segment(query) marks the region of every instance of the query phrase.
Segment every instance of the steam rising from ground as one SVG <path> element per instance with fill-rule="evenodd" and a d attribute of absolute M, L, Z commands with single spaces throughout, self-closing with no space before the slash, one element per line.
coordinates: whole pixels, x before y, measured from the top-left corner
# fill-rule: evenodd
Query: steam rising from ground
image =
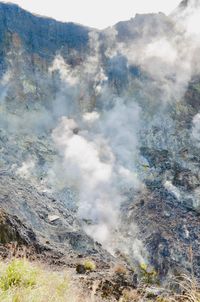
<path fill-rule="evenodd" d="M 112 249 L 112 243 L 115 239 L 115 233 L 120 225 L 119 223 L 120 215 L 120 206 L 125 199 L 122 193 L 131 189 L 140 190 L 142 186 L 135 173 L 134 168 L 134 160 L 137 150 L 137 143 L 136 132 L 139 120 L 139 111 L 136 105 L 125 105 L 122 100 L 118 100 L 114 108 L 106 112 L 102 112 L 98 114 L 94 112 L 83 114 L 82 120 L 78 122 L 71 118 L 63 117 L 58 126 L 53 132 L 52 137 L 61 155 L 62 159 L 60 163 L 56 162 L 56 173 L 54 174 L 58 181 L 59 177 L 63 182 L 63 176 L 66 184 L 79 192 L 78 213 L 80 217 L 93 221 L 93 226 L 86 226 L 86 231 L 94 238 L 108 248 Z"/>
<path fill-rule="evenodd" d="M 119 42 L 116 28 L 110 28 L 105 31 L 103 41 L 98 32 L 91 32 L 90 37 L 90 54 L 83 64 L 76 69 L 70 69 L 64 65 L 61 58 L 58 59 L 63 63 L 56 67 L 55 63 L 58 58 L 54 61 L 54 65 L 60 72 L 62 79 L 77 90 L 83 90 L 83 96 L 80 101 L 81 109 L 78 116 L 68 115 L 62 118 L 52 134 L 53 139 L 63 160 L 55 164 L 56 171 L 50 173 L 51 182 L 55 177 L 79 192 L 79 198 L 78 213 L 80 217 L 93 221 L 92 225 L 87 225 L 86 230 L 91 236 L 108 248 L 112 248 L 112 241 L 115 240 L 115 235 L 120 227 L 120 206 L 128 199 L 126 194 L 130 189 L 141 190 L 143 186 L 136 174 L 136 160 L 138 156 L 138 133 L 143 122 L 139 106 L 134 103 L 134 91 L 130 98 L 125 92 L 123 97 L 117 97 L 109 87 L 108 80 L 102 61 L 102 46 L 104 50 L 104 55 L 109 62 L 116 57 L 117 72 L 123 76 L 123 71 L 118 59 L 123 57 L 127 59 L 124 69 L 133 66 L 140 66 L 141 71 L 147 74 L 149 78 L 145 85 L 141 82 L 143 98 L 149 99 L 149 94 L 158 95 L 161 106 L 181 99 L 186 91 L 188 83 L 199 67 L 196 55 L 200 45 L 198 40 L 193 35 L 190 19 L 195 10 L 189 9 L 183 23 L 179 13 L 173 15 L 166 21 L 164 15 L 155 16 L 159 26 L 163 27 L 156 32 L 157 28 L 151 28 L 157 34 L 149 36 L 146 26 L 140 27 L 140 34 L 138 38 L 133 37 L 127 42 Z M 177 191 L 170 183 L 166 183 L 166 188 L 179 198 Z M 87 90 L 92 84 L 93 100 Z M 101 108 L 100 112 L 96 107 L 97 100 Z M 142 23 L 145 16 L 140 16 Z M 195 119 L 194 124 L 198 123 Z"/>
<path fill-rule="evenodd" d="M 26 160 L 28 161 L 23 162 L 21 167 L 19 167 L 16 171 L 16 175 L 20 176 L 22 178 L 29 179 L 31 176 L 35 167 L 35 163 L 33 159 L 29 158 L 31 159 Z"/>
<path fill-rule="evenodd" d="M 118 247 L 119 238 L 125 250 L 126 244 L 120 230 L 120 207 L 129 199 L 134 199 L 134 194 L 144 189 L 144 185 L 137 174 L 140 142 L 139 133 L 143 127 L 148 127 L 145 117 L 150 115 L 150 110 L 153 102 L 153 114 L 170 104 L 174 104 L 182 98 L 192 77 L 200 70 L 198 55 L 200 47 L 200 41 L 197 37 L 195 21 L 199 15 L 199 9 L 194 9 L 193 1 L 184 12 L 180 9 L 172 14 L 169 18 L 162 14 L 146 16 L 138 16 L 129 23 L 127 36 L 120 40 L 117 26 L 109 28 L 103 32 L 94 31 L 90 32 L 90 43 L 88 53 L 84 61 L 72 67 L 59 53 L 55 58 L 50 66 L 46 83 L 56 79 L 59 83 L 59 91 L 49 108 L 39 104 L 37 108 L 28 111 L 24 116 L 11 113 L 7 114 L 8 120 L 2 115 L 1 123 L 13 132 L 40 133 L 43 128 L 51 137 L 58 154 L 47 170 L 47 183 L 57 190 L 68 188 L 77 193 L 78 216 L 88 221 L 84 228 L 94 239 L 104 244 L 107 249 L 112 250 Z M 143 262 L 143 245 L 137 238 L 137 229 L 134 223 L 129 227 L 133 237 L 132 255 Z M 24 162 L 16 169 L 16 174 L 25 178 L 29 178 L 33 172 L 36 163 L 34 158 Z M 194 118 L 192 135 L 199 144 L 200 121 L 199 114 Z M 6 87 L 9 82 L 16 81 L 11 69 L 3 79 L 2 85 Z M 165 187 L 179 199 L 180 194 L 170 181 L 166 181 Z M 0 104 L 2 112 L 6 111 L 5 96 L 8 89 L 4 89 Z M 30 90 L 30 85 L 26 84 L 24 93 Z M 24 123 L 27 127 L 23 128 Z"/>

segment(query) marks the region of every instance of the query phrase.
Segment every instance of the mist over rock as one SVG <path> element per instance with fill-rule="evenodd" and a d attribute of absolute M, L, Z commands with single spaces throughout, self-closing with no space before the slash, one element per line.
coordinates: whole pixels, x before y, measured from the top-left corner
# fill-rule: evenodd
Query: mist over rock
<path fill-rule="evenodd" d="M 121 255 L 136 267 L 144 262 L 154 266 L 162 277 L 173 271 L 191 270 L 191 248 L 195 275 L 200 275 L 199 229 L 200 197 L 199 143 L 200 123 L 200 69 L 199 60 L 200 42 L 198 30 L 191 21 L 198 11 L 187 10 L 190 1 L 184 1 L 169 17 L 162 13 L 157 14 L 137 15 L 132 20 L 120 22 L 102 31 L 71 23 L 63 23 L 47 18 L 34 15 L 13 4 L 0 3 L 0 78 L 0 167 L 1 207 L 9 217 L 15 216 L 34 236 L 33 245 L 56 251 L 64 257 L 66 253 L 90 255 L 94 254 L 106 263 Z M 23 242 L 27 240 L 27 233 L 21 237 Z"/>
<path fill-rule="evenodd" d="M 184 0 L 180 3 L 179 8 L 185 9 L 185 8 L 190 6 L 197 7 L 198 7 L 200 3 L 199 4 L 199 0 Z"/>

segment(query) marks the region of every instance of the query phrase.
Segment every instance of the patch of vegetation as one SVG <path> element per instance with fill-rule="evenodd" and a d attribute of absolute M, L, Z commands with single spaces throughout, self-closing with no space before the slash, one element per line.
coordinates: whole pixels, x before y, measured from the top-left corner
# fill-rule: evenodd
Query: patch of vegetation
<path fill-rule="evenodd" d="M 167 287 L 163 288 L 153 283 L 157 279 L 157 275 L 154 270 L 142 264 L 140 268 L 142 281 L 137 288 L 125 287 L 120 297 L 110 295 L 107 297 L 103 297 L 102 293 L 102 288 L 96 286 L 87 291 L 81 282 L 76 278 L 76 284 L 73 283 L 73 278 L 69 278 L 65 271 L 51 271 L 46 267 L 41 267 L 39 264 L 31 263 L 26 260 L 16 260 L 16 259 L 6 263 L 0 260 L 0 301 L 3 302 L 104 302 L 115 302 L 113 301 L 123 302 L 200 302 L 200 289 L 199 282 L 193 277 L 189 277 L 185 275 L 171 279 Z M 89 271 L 96 269 L 95 263 L 87 259 L 84 263 Z M 116 274 L 117 272 L 120 274 L 125 273 L 126 268 L 120 265 L 111 273 Z M 106 290 L 115 293 L 112 281 L 108 281 L 104 283 L 107 287 Z M 178 291 L 173 290 L 174 286 L 170 285 L 177 285 Z M 158 290 L 157 292 L 153 289 Z"/>
<path fill-rule="evenodd" d="M 140 267 L 140 273 L 142 281 L 146 284 L 157 284 L 158 282 L 157 272 L 152 268 L 145 264 L 141 264 Z"/>
<path fill-rule="evenodd" d="M 50 272 L 30 263 L 26 260 L 16 260 L 16 259 L 6 264 L 0 261 L 0 302 L 42 302 L 46 301 L 51 302 L 70 302 L 74 300 L 70 297 L 69 286 L 69 281 L 67 276 L 63 271 L 62 273 L 56 272 Z"/>
<path fill-rule="evenodd" d="M 86 271 L 95 271 L 96 269 L 96 265 L 93 261 L 87 260 L 86 261 L 85 260 L 83 264 Z"/>
<path fill-rule="evenodd" d="M 30 287 L 36 284 L 36 275 L 37 273 L 35 268 L 30 265 L 27 261 L 23 260 L 18 260 L 14 259 L 16 260 L 11 261 L 8 265 L 0 278 L 0 288 L 4 291 L 8 290 L 11 287 L 17 286 L 18 287 Z"/>

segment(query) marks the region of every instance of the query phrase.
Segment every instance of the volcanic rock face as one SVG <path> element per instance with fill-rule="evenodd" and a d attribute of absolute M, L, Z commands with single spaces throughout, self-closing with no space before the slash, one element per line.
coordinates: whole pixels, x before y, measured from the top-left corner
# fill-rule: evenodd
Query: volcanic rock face
<path fill-rule="evenodd" d="M 64 257 L 70 254 L 95 255 L 105 263 L 113 259 L 103 248 L 115 255 L 123 255 L 135 264 L 150 261 L 163 276 L 171 270 L 194 269 L 196 275 L 200 274 L 199 252 L 200 172 L 199 168 L 200 86 L 198 55 L 200 47 L 198 36 L 191 34 L 190 27 L 179 19 L 179 14 L 185 4 L 183 1 L 180 8 L 170 18 L 162 14 L 139 15 L 127 22 L 120 22 L 111 28 L 99 31 L 69 23 L 63 23 L 33 15 L 12 4 L 0 4 L 0 72 L 1 76 L 0 103 L 0 173 L 1 207 L 13 221 L 13 230 L 0 232 L 1 243 L 15 240 L 59 253 Z"/>
<path fill-rule="evenodd" d="M 100 244 L 96 243 L 82 230 L 81 223 L 75 218 L 73 213 L 56 200 L 39 191 L 24 181 L 22 182 L 13 177 L 3 174 L 0 181 L 1 197 L 0 201 L 2 206 L 0 221 L 0 233 L 1 245 L 8 244 L 14 242 L 18 243 L 18 247 L 23 246 L 28 248 L 32 248 L 35 252 L 47 257 L 46 260 L 50 263 L 57 258 L 57 262 L 62 261 L 63 264 L 73 265 L 73 260 L 81 256 L 90 256 L 96 259 L 97 263 L 100 262 L 102 266 L 107 265 L 113 261 L 112 257 L 103 249 Z"/>

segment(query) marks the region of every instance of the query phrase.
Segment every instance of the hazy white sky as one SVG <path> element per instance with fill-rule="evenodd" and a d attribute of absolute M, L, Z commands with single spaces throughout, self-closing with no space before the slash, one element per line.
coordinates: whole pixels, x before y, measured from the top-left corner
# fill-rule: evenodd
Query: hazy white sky
<path fill-rule="evenodd" d="M 71 21 L 85 25 L 101 29 L 113 25 L 119 21 L 130 19 L 132 17 L 137 13 L 144 13 L 157 12 L 161 11 L 167 14 L 173 10 L 182 0 L 47 0 L 12 0 L 9 2 L 17 3 L 22 7 L 34 13 L 51 17 L 61 21 Z"/>

